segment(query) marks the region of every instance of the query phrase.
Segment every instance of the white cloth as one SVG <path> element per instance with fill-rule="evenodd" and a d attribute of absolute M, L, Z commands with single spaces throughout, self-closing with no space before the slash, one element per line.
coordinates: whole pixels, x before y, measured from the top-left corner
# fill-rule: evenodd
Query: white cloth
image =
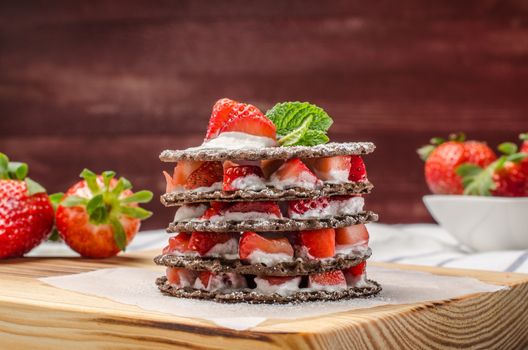
<path fill-rule="evenodd" d="M 451 236 L 445 230 L 434 224 L 387 225 L 383 224 L 369 224 L 370 243 L 373 253 L 371 261 L 377 261 L 421 265 L 500 271 L 524 273 L 528 273 L 528 250 L 502 251 L 475 253 L 462 246 Z M 169 235 L 162 230 L 140 232 L 126 251 L 135 251 L 155 249 L 160 249 L 166 245 Z M 75 256 L 77 255 L 62 243 L 45 242 L 31 252 L 28 256 Z"/>

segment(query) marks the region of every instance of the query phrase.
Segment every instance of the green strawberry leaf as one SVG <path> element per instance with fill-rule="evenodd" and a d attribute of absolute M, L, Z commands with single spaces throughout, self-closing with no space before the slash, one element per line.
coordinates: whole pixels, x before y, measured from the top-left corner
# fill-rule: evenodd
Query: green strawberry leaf
<path fill-rule="evenodd" d="M 31 196 L 38 193 L 46 193 L 46 191 L 44 187 L 43 187 L 39 184 L 28 177 L 27 176 L 24 180 L 24 183 L 25 181 L 28 192 L 28 194 Z"/>
<path fill-rule="evenodd" d="M 424 161 L 426 161 L 432 152 L 435 150 L 436 146 L 431 144 L 430 145 L 426 145 L 421 147 L 416 151 L 421 159 Z"/>
<path fill-rule="evenodd" d="M 121 200 L 121 203 L 125 204 L 134 203 L 147 203 L 151 201 L 153 197 L 153 193 L 150 191 L 142 190 L 144 191 L 139 191 L 131 195 L 126 197 Z"/>
<path fill-rule="evenodd" d="M 88 203 L 88 199 L 79 196 L 73 195 L 67 197 L 59 204 L 65 207 L 72 207 L 82 205 L 87 205 Z"/>
<path fill-rule="evenodd" d="M 133 207 L 123 206 L 125 207 L 121 207 L 121 213 L 124 215 L 135 218 L 141 219 L 141 220 L 149 218 L 152 214 L 153 213 L 149 211 L 139 207 Z"/>
<path fill-rule="evenodd" d="M 528 133 L 523 133 L 519 135 L 519 139 L 524 141 L 528 141 Z"/>
<path fill-rule="evenodd" d="M 54 210 L 56 210 L 58 206 L 64 197 L 64 193 L 60 192 L 59 192 L 49 195 L 49 197 L 51 202 Z"/>
<path fill-rule="evenodd" d="M 98 194 L 90 199 L 87 204 L 86 207 L 87 213 L 91 216 L 96 208 L 100 207 L 104 205 L 103 200 L 103 196 L 102 194 Z"/>
<path fill-rule="evenodd" d="M 507 155 L 511 155 L 517 152 L 518 148 L 519 147 L 515 144 L 511 142 L 503 142 L 505 143 L 501 143 L 498 147 L 498 150 L 502 153 Z"/>
<path fill-rule="evenodd" d="M 0 152 L 0 178 L 3 179 L 7 176 L 8 170 L 9 161 L 8 157 L 4 154 Z"/>
<path fill-rule="evenodd" d="M 123 189 L 125 190 L 132 189 L 133 187 L 130 181 L 124 177 L 121 177 L 120 180 L 122 180 L 124 185 Z"/>
<path fill-rule="evenodd" d="M 97 181 L 97 175 L 88 169 L 84 168 L 80 175 L 80 177 L 81 177 L 86 181 L 87 185 L 90 190 L 94 195 L 98 193 L 99 193 L 100 189 L 98 184 Z"/>
<path fill-rule="evenodd" d="M 104 171 L 102 174 L 104 186 L 108 189 L 111 181 L 111 179 L 117 174 L 113 171 Z"/>
<path fill-rule="evenodd" d="M 515 153 L 508 156 L 507 155 L 506 161 L 510 161 L 516 163 L 518 163 L 528 157 L 528 154 L 524 153 Z"/>
<path fill-rule="evenodd" d="M 101 224 L 107 223 L 109 215 L 109 213 L 105 206 L 98 206 L 94 208 L 89 216 L 89 218 L 90 222 L 96 225 Z"/>
<path fill-rule="evenodd" d="M 314 145 L 328 142 L 328 137 L 322 137 L 332 124 L 332 120 L 324 110 L 319 107 L 307 102 L 285 102 L 276 104 L 275 106 L 266 112 L 266 116 L 273 122 L 276 127 L 279 138 L 279 144 L 283 146 L 306 145 Z"/>
<path fill-rule="evenodd" d="M 27 176 L 28 170 L 28 166 L 26 163 L 16 162 L 10 162 L 8 165 L 8 174 L 9 172 L 11 178 L 15 179 L 22 180 Z"/>
<path fill-rule="evenodd" d="M 117 218 L 113 218 L 109 221 L 113 229 L 114 233 L 114 239 L 117 246 L 121 251 L 125 251 L 126 250 L 127 240 L 126 234 L 122 225 L 118 219 Z"/>

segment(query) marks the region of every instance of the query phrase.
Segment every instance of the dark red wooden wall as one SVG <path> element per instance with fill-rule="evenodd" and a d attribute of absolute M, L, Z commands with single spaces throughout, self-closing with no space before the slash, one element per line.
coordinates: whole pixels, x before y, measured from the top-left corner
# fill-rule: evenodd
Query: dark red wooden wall
<path fill-rule="evenodd" d="M 311 101 L 325 108 L 336 121 L 330 135 L 335 141 L 372 140 L 379 146 L 375 154 L 367 158 L 370 178 L 377 186 L 369 202 L 372 208 L 379 211 L 384 222 L 431 221 L 420 199 L 426 193 L 421 164 L 413 151 L 432 136 L 460 129 L 495 146 L 500 140 L 513 139 L 519 131 L 528 129 L 528 1 L 420 1 L 416 0 L 388 1 L 29 1 L 12 1 L 0 3 L 0 151 L 30 164 L 31 174 L 51 191 L 66 190 L 84 166 L 96 170 L 113 169 L 131 179 L 140 188 L 150 188 L 158 194 L 163 190 L 162 168 L 157 156 L 163 148 L 181 148 L 200 143 L 213 102 L 224 96 L 252 103 L 265 110 L 278 101 L 293 100 Z M 144 227 L 163 227 L 172 214 L 157 202 L 148 206 L 157 213 Z"/>

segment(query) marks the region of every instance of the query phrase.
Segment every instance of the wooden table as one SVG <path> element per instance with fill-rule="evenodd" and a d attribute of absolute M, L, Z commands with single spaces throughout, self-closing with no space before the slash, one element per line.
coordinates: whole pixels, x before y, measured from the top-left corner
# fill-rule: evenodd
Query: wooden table
<path fill-rule="evenodd" d="M 458 348 L 491 349 L 521 349 L 528 346 L 528 275 L 400 265 L 396 267 L 454 276 L 471 276 L 483 281 L 512 287 L 498 292 L 467 295 L 454 300 L 406 305 L 391 305 L 352 311 L 299 320 L 269 320 L 247 331 L 237 331 L 218 327 L 209 321 L 177 317 L 161 313 L 146 311 L 136 307 L 93 296 L 89 296 L 54 288 L 36 280 L 40 277 L 79 273 L 107 267 L 126 266 L 146 267 L 152 265 L 153 252 L 144 252 L 106 260 L 60 259 L 41 258 L 4 261 L 0 264 L 0 349 L 18 350 L 61 349 L 230 349 L 395 349 Z M 395 264 L 372 264 L 378 266 L 395 267 Z"/>

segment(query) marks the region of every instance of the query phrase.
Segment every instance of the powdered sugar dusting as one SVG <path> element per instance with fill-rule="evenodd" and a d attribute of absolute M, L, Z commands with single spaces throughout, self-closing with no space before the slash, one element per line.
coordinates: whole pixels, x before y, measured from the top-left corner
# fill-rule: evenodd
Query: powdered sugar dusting
<path fill-rule="evenodd" d="M 220 304 L 208 301 L 182 299 L 161 295 L 154 283 L 155 278 L 163 274 L 163 269 L 154 270 L 137 268 L 119 268 L 103 269 L 81 274 L 43 278 L 40 280 L 53 286 L 76 292 L 110 299 L 119 303 L 137 306 L 149 312 L 159 312 L 182 317 L 199 318 L 209 320 L 221 326 L 239 330 L 249 329 L 268 319 L 300 319 L 389 304 L 407 304 L 426 301 L 436 301 L 454 298 L 473 293 L 498 291 L 505 287 L 485 283 L 473 278 L 444 276 L 421 272 L 373 267 L 369 267 L 368 273 L 370 278 L 377 280 L 384 287 L 380 294 L 372 298 L 279 305 Z"/>

